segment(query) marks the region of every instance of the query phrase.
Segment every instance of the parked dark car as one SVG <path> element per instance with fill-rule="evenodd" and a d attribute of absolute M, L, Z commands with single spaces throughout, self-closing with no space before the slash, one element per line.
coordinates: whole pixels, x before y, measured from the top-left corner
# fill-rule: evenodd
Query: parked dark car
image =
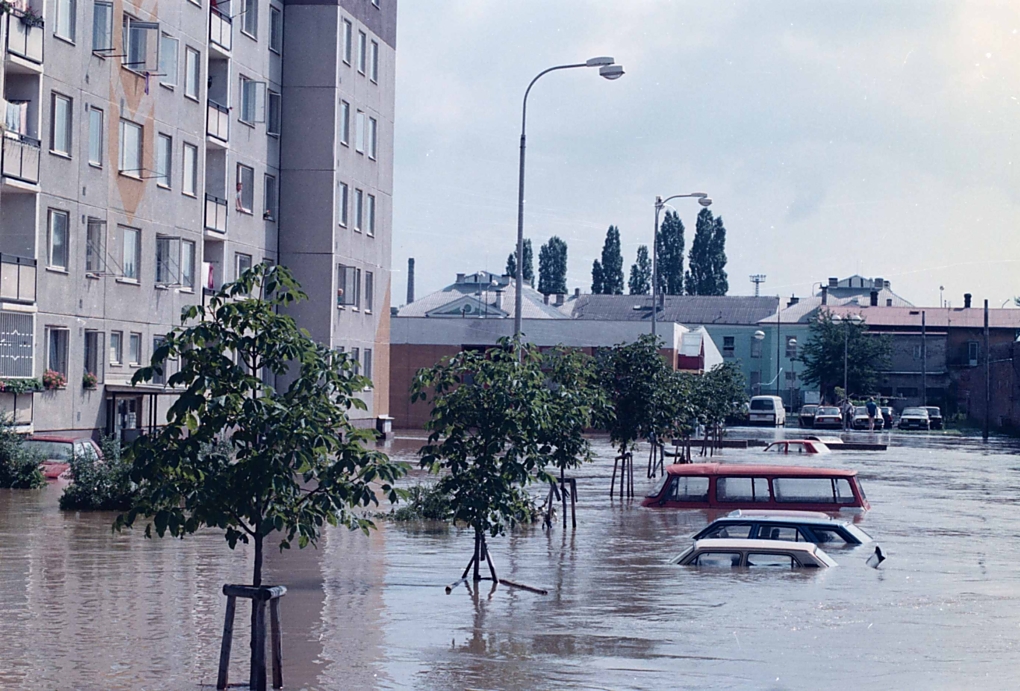
<path fill-rule="evenodd" d="M 893 407 L 885 406 L 880 408 L 881 413 L 884 421 L 884 429 L 891 430 L 894 426 L 894 416 Z"/>
<path fill-rule="evenodd" d="M 815 415 L 819 406 L 815 405 L 803 405 L 800 410 L 798 418 L 800 427 L 805 428 L 812 428 L 814 424 Z"/>
<path fill-rule="evenodd" d="M 941 414 L 940 408 L 932 406 L 926 406 L 925 409 L 928 412 L 930 424 L 930 429 L 937 430 L 943 429 L 943 418 Z"/>

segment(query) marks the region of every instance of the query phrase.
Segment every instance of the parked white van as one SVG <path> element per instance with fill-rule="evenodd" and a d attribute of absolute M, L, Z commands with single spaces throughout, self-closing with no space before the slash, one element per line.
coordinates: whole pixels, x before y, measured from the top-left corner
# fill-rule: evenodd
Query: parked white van
<path fill-rule="evenodd" d="M 752 424 L 765 424 L 775 426 L 783 426 L 786 422 L 786 414 L 782 400 L 779 396 L 769 395 L 760 395 L 751 398 L 749 409 L 749 422 Z"/>

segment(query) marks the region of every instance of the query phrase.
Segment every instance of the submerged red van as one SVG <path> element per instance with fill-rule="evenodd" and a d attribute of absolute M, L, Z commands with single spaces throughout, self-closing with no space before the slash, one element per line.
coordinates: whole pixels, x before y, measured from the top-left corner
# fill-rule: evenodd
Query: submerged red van
<path fill-rule="evenodd" d="M 642 502 L 642 506 L 650 507 L 706 509 L 774 509 L 833 512 L 843 510 L 867 511 L 870 506 L 854 470 L 849 470 L 770 465 L 724 465 L 716 463 L 676 464 L 668 467 L 666 481 L 660 489 Z"/>

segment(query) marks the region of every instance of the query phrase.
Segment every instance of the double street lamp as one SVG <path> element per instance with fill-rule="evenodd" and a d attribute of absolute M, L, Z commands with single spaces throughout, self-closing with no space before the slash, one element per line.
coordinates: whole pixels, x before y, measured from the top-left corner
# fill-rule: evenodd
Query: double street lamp
<path fill-rule="evenodd" d="M 663 199 L 660 195 L 655 198 L 655 216 L 652 255 L 652 310 L 651 333 L 655 337 L 656 331 L 658 304 L 657 295 L 658 289 L 657 282 L 657 257 L 660 211 L 670 200 L 681 198 L 696 198 L 701 206 L 707 208 L 713 203 L 706 193 L 699 192 L 684 194 L 678 194 Z"/>
<path fill-rule="evenodd" d="M 519 340 L 522 330 L 523 270 L 524 234 L 523 236 L 526 131 L 527 99 L 532 87 L 539 78 L 552 71 L 586 67 L 598 67 L 600 76 L 608 80 L 615 80 L 624 75 L 624 68 L 620 65 L 616 65 L 613 57 L 594 57 L 583 63 L 561 65 L 548 68 L 539 73 L 529 84 L 524 95 L 522 111 L 522 125 L 520 143 L 519 178 L 516 266 L 515 313 L 514 334 Z"/>

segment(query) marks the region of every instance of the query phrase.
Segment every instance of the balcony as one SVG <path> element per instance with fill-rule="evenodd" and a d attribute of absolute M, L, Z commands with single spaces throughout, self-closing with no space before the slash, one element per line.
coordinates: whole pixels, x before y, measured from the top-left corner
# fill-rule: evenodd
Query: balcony
<path fill-rule="evenodd" d="M 0 254 L 0 300 L 9 302 L 32 303 L 36 302 L 36 283 L 37 263 L 36 259 L 7 254 Z"/>
<path fill-rule="evenodd" d="M 2 159 L 2 173 L 4 177 L 34 185 L 39 183 L 39 175 L 41 144 L 39 140 L 23 135 L 9 132 L 3 136 Z"/>
<path fill-rule="evenodd" d="M 221 105 L 209 99 L 207 107 L 207 135 L 224 143 L 229 142 L 229 108 Z"/>
<path fill-rule="evenodd" d="M 209 39 L 212 46 L 228 57 L 232 47 L 232 22 L 231 17 L 214 7 L 210 13 L 210 22 Z"/>
<path fill-rule="evenodd" d="M 36 65 L 43 65 L 43 46 L 44 28 L 41 18 L 28 20 L 23 17 L 8 13 L 7 53 L 16 56 Z"/>
<path fill-rule="evenodd" d="M 221 233 L 225 233 L 227 224 L 227 201 L 207 193 L 205 196 L 205 229 Z"/>

